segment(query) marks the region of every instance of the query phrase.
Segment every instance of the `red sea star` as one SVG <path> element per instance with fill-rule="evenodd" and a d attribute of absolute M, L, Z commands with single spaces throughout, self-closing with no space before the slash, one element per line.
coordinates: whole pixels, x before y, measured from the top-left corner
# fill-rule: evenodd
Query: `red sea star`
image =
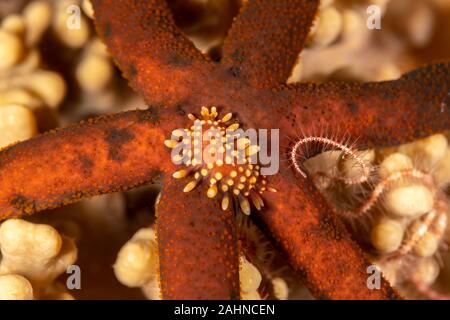
<path fill-rule="evenodd" d="M 165 1 L 93 0 L 97 29 L 130 84 L 144 97 L 149 106 L 147 110 L 129 112 L 103 117 L 43 135 L 7 148 L 0 153 L 0 217 L 7 218 L 58 206 L 97 194 L 127 189 L 157 180 L 163 180 L 164 187 L 158 206 L 158 237 L 160 252 L 162 294 L 165 299 L 239 299 L 238 255 L 233 208 L 222 211 L 220 201 L 205 198 L 206 185 L 202 184 L 190 193 L 183 193 L 184 185 L 170 176 L 176 170 L 163 143 L 173 129 L 188 127 L 187 113 L 197 113 L 201 106 L 217 105 L 222 113 L 232 112 L 246 128 L 280 128 L 281 145 L 289 145 L 289 137 L 296 136 L 300 127 L 304 133 L 324 125 L 331 131 L 345 129 L 367 147 L 393 145 L 450 128 L 450 63 L 434 64 L 406 75 L 396 81 L 377 83 L 284 84 L 303 45 L 318 6 L 318 0 L 260 0 L 248 1 L 235 21 L 224 45 L 222 62 L 217 63 L 198 52 L 176 26 Z M 310 181 L 295 176 L 286 161 L 277 175 L 270 177 L 270 182 L 279 192 L 264 194 L 265 208 L 256 214 L 284 252 L 291 266 L 304 277 L 308 286 L 317 298 L 348 299 L 391 299 L 399 296 L 384 280 L 380 290 L 369 290 L 366 285 L 368 264 L 342 223 Z"/>

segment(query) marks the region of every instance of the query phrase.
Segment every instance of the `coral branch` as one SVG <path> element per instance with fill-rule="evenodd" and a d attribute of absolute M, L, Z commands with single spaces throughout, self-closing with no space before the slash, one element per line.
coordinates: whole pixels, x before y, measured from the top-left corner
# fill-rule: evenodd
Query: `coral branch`
<path fill-rule="evenodd" d="M 239 265 L 236 224 L 234 213 L 231 209 L 223 211 L 218 200 L 212 200 L 205 197 L 207 186 L 201 186 L 188 193 L 183 192 L 184 184 L 177 181 L 170 181 L 165 184 L 157 210 L 158 218 L 158 235 L 160 258 L 160 275 L 163 299 L 239 299 Z"/>
<path fill-rule="evenodd" d="M 255 0 L 246 2 L 229 32 L 229 36 L 224 45 L 224 57 L 223 62 L 233 73 L 242 73 L 253 85 L 266 87 L 285 83 L 290 74 L 304 43 L 318 7 L 319 1 L 305 0 Z"/>
<path fill-rule="evenodd" d="M 30 214 L 47 208 L 51 208 L 80 200 L 82 197 L 128 189 L 156 179 L 169 161 L 160 161 L 166 153 L 162 144 L 167 133 L 161 128 L 154 127 L 155 117 L 153 109 L 142 111 L 135 111 L 97 118 L 81 124 L 45 134 L 7 148 L 0 153 L 0 220 L 25 213 Z"/>
<path fill-rule="evenodd" d="M 280 174 L 270 181 L 281 191 L 275 194 L 267 194 L 265 198 L 268 203 L 267 208 L 258 216 L 263 220 L 277 242 L 287 255 L 290 263 L 294 269 L 304 276 L 308 286 L 316 298 L 335 299 L 396 299 L 400 297 L 383 279 L 380 290 L 372 290 L 368 288 L 367 283 L 368 276 L 367 271 L 368 263 L 363 257 L 362 253 L 355 243 L 353 243 L 345 227 L 327 205 L 322 197 L 309 180 L 296 181 L 290 174 Z"/>
<path fill-rule="evenodd" d="M 183 98 L 195 87 L 200 88 L 200 74 L 206 74 L 208 61 L 181 32 L 176 25 L 165 0 L 138 1 L 126 0 L 94 0 L 95 20 L 98 32 L 117 62 L 124 75 L 130 82 L 132 87 L 136 90 L 150 103 L 157 101 L 174 102 Z M 196 77 L 192 77 L 193 73 L 197 73 Z"/>

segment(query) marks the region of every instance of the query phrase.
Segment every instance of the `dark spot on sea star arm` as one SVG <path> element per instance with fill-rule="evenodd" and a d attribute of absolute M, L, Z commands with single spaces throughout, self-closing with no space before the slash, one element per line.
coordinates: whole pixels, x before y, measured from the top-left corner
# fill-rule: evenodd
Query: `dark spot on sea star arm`
<path fill-rule="evenodd" d="M 167 54 L 167 59 L 166 61 L 167 63 L 176 67 L 186 67 L 190 65 L 192 60 L 179 54 L 175 52 L 174 52 L 172 53 Z"/>
<path fill-rule="evenodd" d="M 19 212 L 23 212 L 29 214 L 33 213 L 35 210 L 35 204 L 33 200 L 28 199 L 24 196 L 20 194 L 16 195 L 13 195 L 13 196 L 10 202 L 10 205 Z"/>
<path fill-rule="evenodd" d="M 85 155 L 81 153 L 76 156 L 76 161 L 74 161 L 74 167 L 79 166 L 79 168 L 80 172 L 86 176 L 92 175 L 91 174 L 95 167 L 95 163 L 92 158 L 88 155 Z"/>
<path fill-rule="evenodd" d="M 320 230 L 324 230 L 326 235 L 332 239 L 336 241 L 338 241 L 342 239 L 342 235 L 341 231 L 335 222 L 335 220 L 329 214 L 329 212 L 325 211 L 320 211 L 318 216 L 318 220 L 319 222 L 318 227 Z"/>
<path fill-rule="evenodd" d="M 182 103 L 178 103 L 176 106 L 176 113 L 181 116 L 186 116 L 187 113 L 186 112 L 184 108 L 184 104 Z"/>
<path fill-rule="evenodd" d="M 139 114 L 139 122 L 142 123 L 146 123 L 156 125 L 160 122 L 160 116 L 162 112 L 165 108 L 163 104 L 154 104 L 147 106 L 146 112 L 142 113 Z"/>
<path fill-rule="evenodd" d="M 131 141 L 134 137 L 133 133 L 129 129 L 125 128 L 112 128 L 106 132 L 106 136 L 105 139 L 108 145 L 108 155 L 109 159 L 116 161 L 121 162 L 126 158 L 126 151 L 122 149 L 124 145 Z"/>
<path fill-rule="evenodd" d="M 350 100 L 347 104 L 347 106 L 348 110 L 352 113 L 356 113 L 358 110 L 358 104 L 355 103 L 351 101 Z"/>
<path fill-rule="evenodd" d="M 106 38 L 110 36 L 111 34 L 111 24 L 108 22 L 107 21 L 104 25 L 104 31 L 103 36 Z"/>
<path fill-rule="evenodd" d="M 138 73 L 138 72 L 137 68 L 133 65 L 130 65 L 129 72 L 130 78 L 134 78 Z"/>
<path fill-rule="evenodd" d="M 240 14 L 235 20 L 224 45 L 224 54 L 223 63 L 234 77 L 243 75 L 252 85 L 269 87 L 273 85 L 277 85 L 285 82 L 289 76 L 303 46 L 316 13 L 320 1 L 310 0 L 254 0 L 246 2 L 241 10 Z"/>

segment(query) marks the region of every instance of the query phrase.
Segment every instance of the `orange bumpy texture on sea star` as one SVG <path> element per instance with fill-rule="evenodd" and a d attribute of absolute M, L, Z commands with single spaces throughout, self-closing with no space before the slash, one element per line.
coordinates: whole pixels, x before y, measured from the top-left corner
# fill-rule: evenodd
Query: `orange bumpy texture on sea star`
<path fill-rule="evenodd" d="M 29 213 L 75 201 L 82 197 L 130 188 L 157 179 L 166 184 L 160 204 L 158 225 L 163 298 L 236 298 L 239 281 L 234 226 L 229 211 L 213 220 L 217 204 L 206 198 L 201 189 L 185 195 L 170 175 L 177 169 L 170 161 L 170 153 L 163 144 L 173 130 L 188 126 L 187 113 L 199 113 L 201 106 L 217 106 L 224 115 L 232 111 L 244 128 L 280 129 L 280 146 L 288 147 L 291 139 L 302 131 L 307 134 L 326 126 L 331 133 L 346 130 L 368 146 L 392 145 L 450 128 L 449 63 L 435 64 L 409 74 L 400 80 L 376 84 L 336 83 L 283 85 L 308 32 L 319 1 L 307 0 L 276 1 L 268 0 L 247 1 L 235 23 L 225 44 L 223 61 L 217 63 L 199 53 L 176 26 L 165 1 L 93 0 L 98 31 L 124 74 L 149 105 L 149 109 L 110 116 L 41 136 L 5 149 L 0 154 L 0 208 L 3 218 Z M 269 177 L 269 181 L 279 192 L 264 195 L 266 206 L 260 213 L 252 212 L 253 216 L 261 219 L 295 270 L 304 277 L 308 286 L 318 298 L 347 299 L 390 299 L 398 297 L 384 280 L 381 290 L 369 290 L 366 284 L 368 263 L 335 214 L 310 182 L 294 175 L 281 149 L 279 174 Z M 216 261 L 226 261 L 222 267 L 215 265 Z M 179 228 L 176 215 L 181 215 Z M 182 256 L 183 263 L 174 260 Z"/>

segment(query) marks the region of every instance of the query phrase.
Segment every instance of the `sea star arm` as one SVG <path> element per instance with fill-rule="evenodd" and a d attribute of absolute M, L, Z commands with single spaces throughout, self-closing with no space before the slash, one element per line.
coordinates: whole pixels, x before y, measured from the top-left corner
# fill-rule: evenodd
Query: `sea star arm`
<path fill-rule="evenodd" d="M 367 279 L 372 273 L 367 270 L 369 263 L 364 259 L 361 251 L 351 239 L 343 224 L 329 207 L 324 199 L 310 181 L 302 178 L 296 178 L 286 171 L 270 178 L 271 183 L 280 191 L 276 193 L 269 193 L 265 195 L 266 209 L 258 213 L 258 218 L 262 220 L 287 257 L 292 267 L 305 278 L 308 287 L 316 298 L 325 299 L 399 299 L 398 295 L 382 277 L 380 289 L 369 289 L 368 284 L 373 283 Z"/>
<path fill-rule="evenodd" d="M 167 155 L 163 142 L 168 133 L 155 125 L 157 118 L 153 109 L 133 111 L 98 118 L 76 125 L 44 134 L 6 148 L 0 152 L 0 220 L 24 214 L 29 214 L 45 209 L 59 206 L 101 193 L 108 193 L 131 188 L 157 179 L 161 173 L 166 171 L 171 161 L 161 161 L 162 155 Z M 176 118 L 172 114 L 171 122 Z"/>
<path fill-rule="evenodd" d="M 388 146 L 406 142 L 435 133 L 450 129 L 450 62 L 429 65 L 406 74 L 398 80 L 376 83 L 353 84 L 349 83 L 301 84 L 287 86 L 279 92 L 279 99 L 274 106 L 274 115 L 282 113 L 290 134 L 301 134 L 297 126 L 302 128 L 305 134 L 312 134 L 313 130 L 307 129 L 314 127 L 316 132 L 323 132 L 327 129 L 329 134 L 337 135 L 345 130 L 358 140 L 359 144 L 370 147 Z M 286 123 L 295 118 L 295 125 Z M 284 122 L 281 118 L 277 123 Z M 281 105 L 283 110 L 277 110 Z"/>
<path fill-rule="evenodd" d="M 165 0 L 153 0 L 149 1 L 139 0 L 92 0 L 95 13 L 95 21 L 98 33 L 106 44 L 113 57 L 132 87 L 142 95 L 149 104 L 156 101 L 165 103 L 176 102 L 186 97 L 195 88 L 202 88 L 207 76 L 211 62 L 206 56 L 202 55 L 176 25 Z"/>
<path fill-rule="evenodd" d="M 157 208 L 157 224 L 160 259 L 160 276 L 163 299 L 239 299 L 240 295 L 239 284 L 239 265 L 235 213 L 230 209 L 223 212 L 219 201 L 210 199 L 205 196 L 206 188 L 205 183 L 188 193 L 183 193 L 183 188 L 186 182 L 170 180 L 165 183 Z"/>
<path fill-rule="evenodd" d="M 268 87 L 284 83 L 289 76 L 305 41 L 318 7 L 319 1 L 311 0 L 251 0 L 246 2 L 234 22 L 224 45 L 223 64 L 227 66 L 230 72 L 241 75 L 249 81 L 253 86 L 264 86 Z"/>

